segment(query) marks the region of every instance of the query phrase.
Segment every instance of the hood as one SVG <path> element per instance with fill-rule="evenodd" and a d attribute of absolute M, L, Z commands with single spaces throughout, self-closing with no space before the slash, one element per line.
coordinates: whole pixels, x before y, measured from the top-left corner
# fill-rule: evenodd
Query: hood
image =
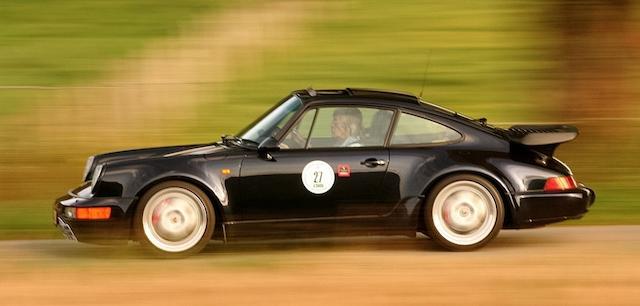
<path fill-rule="evenodd" d="M 224 151 L 226 147 L 216 144 L 192 144 L 190 145 L 184 145 L 160 147 L 139 149 L 113 152 L 96 155 L 86 175 L 83 179 L 86 180 L 90 179 L 95 168 L 99 164 L 109 163 L 123 161 L 146 159 L 151 158 L 168 157 L 188 155 L 210 154 L 219 151 Z"/>

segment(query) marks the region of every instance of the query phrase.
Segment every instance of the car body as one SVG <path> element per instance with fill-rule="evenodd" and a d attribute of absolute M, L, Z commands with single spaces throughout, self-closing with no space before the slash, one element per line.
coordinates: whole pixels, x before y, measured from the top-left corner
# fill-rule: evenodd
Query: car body
<path fill-rule="evenodd" d="M 426 102 L 413 95 L 388 91 L 349 88 L 338 90 L 296 90 L 236 136 L 223 136 L 223 140 L 215 143 L 144 149 L 103 154 L 89 158 L 81 185 L 54 202 L 54 223 L 70 238 L 85 242 L 105 243 L 136 240 L 153 252 L 170 256 L 183 256 L 199 251 L 210 239 L 231 240 L 348 235 L 405 235 L 415 237 L 416 232 L 423 232 L 444 247 L 453 250 L 471 250 L 485 245 L 502 229 L 529 228 L 583 216 L 595 200 L 594 191 L 574 181 L 570 168 L 553 156 L 556 146 L 577 137 L 577 129 L 566 125 L 521 126 L 504 129 L 489 126 L 484 118 L 475 120 Z"/>

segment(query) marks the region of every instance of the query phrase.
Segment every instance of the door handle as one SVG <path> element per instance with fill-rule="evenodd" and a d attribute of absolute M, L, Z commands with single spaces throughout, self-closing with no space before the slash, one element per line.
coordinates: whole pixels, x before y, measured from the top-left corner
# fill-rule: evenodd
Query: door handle
<path fill-rule="evenodd" d="M 385 160 L 381 160 L 374 158 L 369 158 L 361 162 L 361 165 L 371 168 L 379 166 L 383 166 L 386 165 L 386 161 Z"/>

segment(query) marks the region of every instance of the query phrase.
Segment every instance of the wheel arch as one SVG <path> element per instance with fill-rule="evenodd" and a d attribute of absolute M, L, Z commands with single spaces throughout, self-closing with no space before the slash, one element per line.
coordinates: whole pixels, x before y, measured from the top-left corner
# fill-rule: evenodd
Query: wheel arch
<path fill-rule="evenodd" d="M 138 208 L 139 202 L 143 195 L 156 185 L 170 181 L 179 181 L 191 184 L 200 189 L 209 199 L 213 206 L 216 220 L 215 225 L 214 233 L 212 238 L 217 238 L 220 234 L 219 238 L 222 238 L 222 224 L 224 221 L 224 211 L 220 199 L 215 194 L 209 184 L 195 177 L 187 175 L 171 174 L 173 175 L 162 176 L 148 182 L 141 188 L 137 191 L 135 196 L 136 200 L 127 212 L 130 217 L 130 230 L 131 228 L 130 237 L 135 237 L 133 222 L 135 222 L 133 216 Z"/>
<path fill-rule="evenodd" d="M 506 228 L 513 226 L 514 221 L 513 217 L 515 214 L 515 203 L 512 196 L 512 192 L 513 188 L 506 178 L 501 178 L 497 175 L 484 169 L 474 168 L 461 168 L 459 169 L 452 169 L 448 171 L 444 171 L 433 177 L 433 179 L 428 182 L 420 195 L 425 198 L 421 203 L 416 215 L 418 231 L 424 232 L 426 227 L 424 220 L 424 218 L 419 217 L 423 215 L 428 196 L 432 188 L 440 182 L 449 177 L 457 175 L 476 175 L 485 179 L 486 179 L 496 187 L 502 199 L 505 210 L 504 222 L 503 227 Z"/>

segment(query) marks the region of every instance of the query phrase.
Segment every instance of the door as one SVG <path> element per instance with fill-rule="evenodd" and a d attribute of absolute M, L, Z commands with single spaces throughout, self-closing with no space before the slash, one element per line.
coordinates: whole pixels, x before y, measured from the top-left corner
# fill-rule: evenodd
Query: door
<path fill-rule="evenodd" d="M 291 221 L 346 219 L 381 215 L 391 210 L 393 203 L 384 203 L 380 201 L 382 188 L 389 160 L 389 152 L 384 145 L 394 111 L 370 107 L 337 106 L 308 109 L 282 138 L 280 151 L 270 153 L 272 158 L 268 160 L 256 154 L 245 158 L 242 165 L 240 177 L 242 194 L 239 203 L 243 219 L 255 221 L 293 220 Z"/>

